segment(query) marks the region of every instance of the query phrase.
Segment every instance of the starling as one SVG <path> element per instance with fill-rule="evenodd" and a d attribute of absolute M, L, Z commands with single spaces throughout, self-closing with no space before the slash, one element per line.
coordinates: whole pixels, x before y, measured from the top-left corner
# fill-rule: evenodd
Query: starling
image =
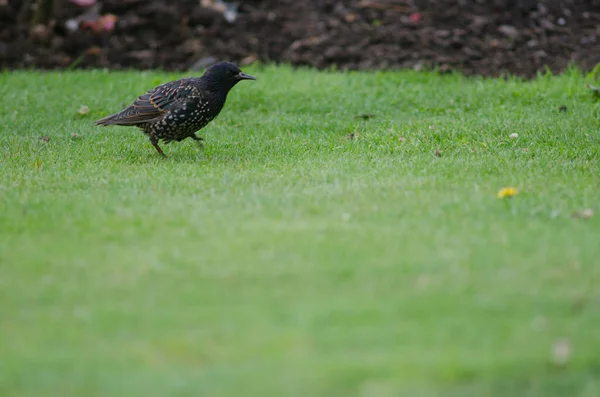
<path fill-rule="evenodd" d="M 211 121 L 218 116 L 225 103 L 228 92 L 241 80 L 255 80 L 255 78 L 243 72 L 235 65 L 229 62 L 218 62 L 212 66 L 199 78 L 192 77 L 169 82 L 159 86 L 138 97 L 131 105 L 122 111 L 97 121 L 96 125 L 108 126 L 106 125 L 136 126 L 148 135 L 150 141 L 161 156 L 167 157 L 158 145 L 160 139 L 166 144 L 174 141 L 181 141 L 188 138 L 198 141 L 204 140 L 195 134 Z"/>

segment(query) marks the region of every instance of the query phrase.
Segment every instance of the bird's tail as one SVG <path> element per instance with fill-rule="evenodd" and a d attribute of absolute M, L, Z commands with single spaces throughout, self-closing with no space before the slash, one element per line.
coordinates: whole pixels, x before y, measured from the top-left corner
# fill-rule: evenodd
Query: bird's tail
<path fill-rule="evenodd" d="M 118 113 L 106 117 L 95 122 L 96 125 L 108 126 L 109 125 L 117 125 L 124 126 L 139 125 L 153 122 L 162 118 L 163 114 L 159 112 L 142 113 L 135 106 L 131 106 L 126 109 Z"/>
<path fill-rule="evenodd" d="M 95 125 L 107 126 L 109 125 L 118 124 L 119 122 L 120 117 L 121 113 L 115 113 L 117 114 L 110 115 L 106 117 L 99 120 L 95 121 Z"/>

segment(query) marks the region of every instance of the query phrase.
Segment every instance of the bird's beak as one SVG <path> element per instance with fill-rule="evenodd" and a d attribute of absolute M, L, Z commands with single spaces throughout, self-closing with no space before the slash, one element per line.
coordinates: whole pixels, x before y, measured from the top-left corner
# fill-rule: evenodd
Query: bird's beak
<path fill-rule="evenodd" d="M 240 72 L 238 75 L 238 79 L 241 80 L 256 80 L 256 78 L 250 75 L 243 72 Z"/>

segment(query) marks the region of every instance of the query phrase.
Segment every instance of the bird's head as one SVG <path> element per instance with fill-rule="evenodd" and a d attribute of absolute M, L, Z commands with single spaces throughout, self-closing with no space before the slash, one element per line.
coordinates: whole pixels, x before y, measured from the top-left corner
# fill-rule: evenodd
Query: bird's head
<path fill-rule="evenodd" d="M 203 77 L 206 80 L 211 84 L 219 86 L 228 90 L 240 81 L 245 80 L 256 80 L 256 78 L 243 72 L 234 64 L 230 62 L 218 62 L 209 68 L 205 73 Z"/>

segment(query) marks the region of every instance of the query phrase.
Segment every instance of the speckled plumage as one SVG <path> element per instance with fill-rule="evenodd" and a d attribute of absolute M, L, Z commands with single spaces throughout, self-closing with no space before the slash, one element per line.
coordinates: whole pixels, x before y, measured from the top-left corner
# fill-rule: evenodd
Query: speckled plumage
<path fill-rule="evenodd" d="M 203 141 L 195 133 L 204 127 L 218 115 L 224 106 L 228 92 L 240 81 L 246 79 L 255 80 L 255 78 L 242 72 L 237 66 L 229 62 L 219 62 L 207 70 L 201 78 L 186 78 L 170 82 L 159 86 L 138 97 L 133 104 L 122 111 L 97 121 L 96 125 L 104 125 L 136 126 L 149 136 L 150 141 L 159 153 L 166 157 L 157 143 L 161 140 L 165 143 L 191 138 L 197 141 Z"/>

